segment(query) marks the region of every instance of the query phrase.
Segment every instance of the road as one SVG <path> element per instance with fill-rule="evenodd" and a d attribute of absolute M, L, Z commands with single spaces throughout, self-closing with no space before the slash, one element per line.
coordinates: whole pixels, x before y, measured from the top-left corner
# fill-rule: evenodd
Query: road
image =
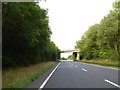
<path fill-rule="evenodd" d="M 99 66 L 88 64 L 78 62 L 70 61 L 61 61 L 54 69 L 51 73 L 51 74 L 46 77 L 46 81 L 45 79 L 43 83 L 42 81 L 42 84 L 38 87 L 41 88 L 120 88 L 118 81 L 118 71 L 120 70 L 111 68 L 107 68 L 100 66 Z"/>

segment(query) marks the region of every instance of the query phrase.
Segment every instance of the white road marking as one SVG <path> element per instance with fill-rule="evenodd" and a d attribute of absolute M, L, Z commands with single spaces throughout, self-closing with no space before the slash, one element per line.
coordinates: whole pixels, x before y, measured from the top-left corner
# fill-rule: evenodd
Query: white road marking
<path fill-rule="evenodd" d="M 105 79 L 105 81 L 119 88 L 120 88 L 120 86 L 114 83 L 109 80 Z"/>
<path fill-rule="evenodd" d="M 86 72 L 87 72 L 87 70 L 83 68 L 81 69 Z"/>
<path fill-rule="evenodd" d="M 61 62 L 54 68 L 54 69 L 46 79 L 42 84 L 39 89 L 40 90 L 43 88 L 50 78 L 55 71 L 57 69 Z"/>
<path fill-rule="evenodd" d="M 76 64 L 75 67 L 78 67 Z"/>

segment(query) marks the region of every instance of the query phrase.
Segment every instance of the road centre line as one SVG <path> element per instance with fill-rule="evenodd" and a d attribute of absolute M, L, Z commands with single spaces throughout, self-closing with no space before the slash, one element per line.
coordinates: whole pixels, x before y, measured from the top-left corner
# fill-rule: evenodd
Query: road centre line
<path fill-rule="evenodd" d="M 81 69 L 86 72 L 87 72 L 87 70 L 83 68 Z"/>
<path fill-rule="evenodd" d="M 55 71 L 57 69 L 61 62 L 60 62 L 49 75 L 46 79 L 42 84 L 39 89 L 40 90 L 43 88 L 50 78 Z"/>
<path fill-rule="evenodd" d="M 114 83 L 109 80 L 105 79 L 105 81 L 119 88 L 120 88 L 120 86 Z"/>

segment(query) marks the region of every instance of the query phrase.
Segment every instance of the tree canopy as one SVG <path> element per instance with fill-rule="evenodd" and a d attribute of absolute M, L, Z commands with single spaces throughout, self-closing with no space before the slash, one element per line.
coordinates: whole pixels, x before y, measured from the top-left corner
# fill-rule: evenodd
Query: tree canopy
<path fill-rule="evenodd" d="M 60 51 L 58 47 L 50 40 L 50 37 L 52 33 L 49 24 L 49 18 L 47 14 L 47 10 L 43 9 L 38 5 L 34 2 L 28 2 L 30 3 L 22 2 L 8 2 L 6 3 L 2 3 L 2 35 L 3 43 L 2 41 L 3 55 L 3 67 L 7 67 L 21 65 L 27 65 L 36 63 L 44 61 L 53 60 L 57 60 L 55 59 L 59 58 Z"/>
<path fill-rule="evenodd" d="M 83 58 L 88 59 L 94 59 L 99 58 L 106 59 L 117 60 L 119 59 L 120 61 L 120 27 L 119 29 L 118 24 L 120 20 L 120 18 L 118 18 L 120 14 L 119 12 L 120 8 L 119 5 L 120 7 L 120 2 L 114 2 L 113 5 L 113 10 L 110 10 L 109 14 L 103 18 L 99 24 L 95 24 L 89 27 L 88 29 L 81 38 L 81 40 L 76 41 L 76 47 L 80 49 L 81 51 L 81 53 L 80 53 Z"/>

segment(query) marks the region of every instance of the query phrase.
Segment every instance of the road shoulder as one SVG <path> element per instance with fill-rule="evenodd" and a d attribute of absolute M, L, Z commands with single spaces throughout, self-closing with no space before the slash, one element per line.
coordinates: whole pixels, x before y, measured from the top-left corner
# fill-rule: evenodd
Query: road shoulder
<path fill-rule="evenodd" d="M 38 77 L 38 78 L 29 84 L 26 88 L 26 89 L 30 88 L 34 88 L 38 89 L 40 86 L 48 76 L 57 65 L 58 63 L 55 64 L 55 65 L 46 72 Z"/>

